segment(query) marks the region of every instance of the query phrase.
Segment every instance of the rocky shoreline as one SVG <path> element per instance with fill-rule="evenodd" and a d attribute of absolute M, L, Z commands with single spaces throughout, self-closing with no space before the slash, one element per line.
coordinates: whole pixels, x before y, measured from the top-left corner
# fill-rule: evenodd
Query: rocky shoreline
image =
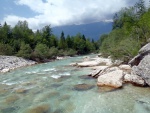
<path fill-rule="evenodd" d="M 0 55 L 0 71 L 1 73 L 10 72 L 8 71 L 13 70 L 20 67 L 28 66 L 36 64 L 37 62 L 29 60 L 24 59 L 20 57 L 12 56 L 6 56 Z"/>
<path fill-rule="evenodd" d="M 123 87 L 124 84 L 129 83 L 133 84 L 134 85 L 143 87 L 146 86 L 150 86 L 150 43 L 149 43 L 143 47 L 139 50 L 139 54 L 132 59 L 128 64 L 122 64 L 122 62 L 117 60 L 116 61 L 112 61 L 110 57 L 109 58 L 105 58 L 98 56 L 95 58 L 85 58 L 83 62 L 79 63 L 73 63 L 69 65 L 80 67 L 80 68 L 85 67 L 89 67 L 95 70 L 89 74 L 87 75 L 92 77 L 97 78 L 97 85 L 100 87 L 107 86 L 115 88 L 119 88 Z"/>

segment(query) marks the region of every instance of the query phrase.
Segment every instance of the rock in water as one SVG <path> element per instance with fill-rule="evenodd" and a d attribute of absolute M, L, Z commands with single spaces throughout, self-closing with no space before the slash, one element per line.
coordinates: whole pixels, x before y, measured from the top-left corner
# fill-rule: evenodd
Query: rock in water
<path fill-rule="evenodd" d="M 124 81 L 127 82 L 133 83 L 134 85 L 143 86 L 145 85 L 145 81 L 142 79 L 143 78 L 137 75 L 135 75 L 131 74 L 133 75 L 127 74 L 124 76 Z"/>
<path fill-rule="evenodd" d="M 49 104 L 43 104 L 36 106 L 27 110 L 28 111 L 24 113 L 49 113 L 50 112 L 50 108 Z"/>
<path fill-rule="evenodd" d="M 133 73 L 138 75 L 142 77 L 149 86 L 150 86 L 150 55 L 146 55 L 148 56 L 145 56 L 139 64 L 138 66 L 133 66 L 132 69 Z"/>
<path fill-rule="evenodd" d="M 108 86 L 116 88 L 118 88 L 122 87 L 123 81 L 123 71 L 121 70 L 115 70 L 117 71 L 113 71 L 109 73 L 104 74 L 98 77 L 98 80 L 97 85 L 100 86 Z"/>

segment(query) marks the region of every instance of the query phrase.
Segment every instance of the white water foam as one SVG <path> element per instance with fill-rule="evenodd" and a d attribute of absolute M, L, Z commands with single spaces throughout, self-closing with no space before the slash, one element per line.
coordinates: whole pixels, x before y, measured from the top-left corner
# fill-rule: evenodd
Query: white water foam
<path fill-rule="evenodd" d="M 33 71 L 29 72 L 26 72 L 26 74 L 35 74 L 39 72 L 37 71 Z"/>
<path fill-rule="evenodd" d="M 56 75 L 52 75 L 51 77 L 55 79 L 57 79 L 61 77 L 62 76 Z"/>
<path fill-rule="evenodd" d="M 47 79 L 47 77 L 42 77 L 43 79 Z"/>
<path fill-rule="evenodd" d="M 19 84 L 16 82 L 10 82 L 8 83 L 1 83 L 3 84 L 11 86 L 12 85 Z"/>
<path fill-rule="evenodd" d="M 42 71 L 46 72 L 51 71 L 56 71 L 56 69 L 55 68 L 51 68 L 49 69 L 45 69 Z"/>
<path fill-rule="evenodd" d="M 68 76 L 72 75 L 68 72 L 63 73 L 57 74 L 60 76 Z"/>

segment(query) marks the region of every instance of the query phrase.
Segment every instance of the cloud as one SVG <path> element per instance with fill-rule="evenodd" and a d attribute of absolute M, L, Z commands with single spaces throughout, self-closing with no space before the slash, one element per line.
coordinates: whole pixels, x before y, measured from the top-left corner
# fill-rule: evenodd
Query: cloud
<path fill-rule="evenodd" d="M 135 0 L 133 3 L 131 0 L 87 0 L 35 0 L 17 0 L 14 2 L 18 5 L 24 5 L 29 7 L 32 11 L 37 13 L 37 15 L 29 18 L 21 17 L 20 17 L 16 15 L 8 15 L 2 20 L 5 21 L 13 26 L 14 25 L 19 21 L 17 20 L 24 20 L 28 21 L 29 25 L 30 28 L 34 29 L 38 29 L 44 26 L 45 25 L 51 24 L 51 26 L 69 25 L 72 24 L 80 24 L 96 22 L 101 21 L 109 21 L 112 19 L 112 15 L 123 7 L 130 6 L 128 5 L 132 5 L 139 0 Z"/>

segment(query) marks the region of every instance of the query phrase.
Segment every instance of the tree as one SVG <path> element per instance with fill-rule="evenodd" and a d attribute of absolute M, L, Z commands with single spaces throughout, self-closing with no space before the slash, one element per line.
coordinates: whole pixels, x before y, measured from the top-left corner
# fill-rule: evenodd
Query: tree
<path fill-rule="evenodd" d="M 0 42 L 4 44 L 8 44 L 10 40 L 12 37 L 11 31 L 11 27 L 8 25 L 7 25 L 6 21 L 4 24 L 0 29 Z"/>
<path fill-rule="evenodd" d="M 145 1 L 143 0 L 138 0 L 140 1 L 135 4 L 137 18 L 139 18 L 146 12 Z"/>
<path fill-rule="evenodd" d="M 7 44 L 0 43 L 0 55 L 13 55 L 13 50 L 11 46 Z"/>
<path fill-rule="evenodd" d="M 46 46 L 50 47 L 50 39 L 52 35 L 52 30 L 50 26 L 51 25 L 49 25 L 45 26 L 42 30 L 42 43 L 48 45 Z"/>
<path fill-rule="evenodd" d="M 69 36 L 71 35 L 68 35 L 66 39 L 67 47 L 69 48 L 73 48 L 74 44 L 73 39 L 74 38 Z"/>
<path fill-rule="evenodd" d="M 15 27 L 14 27 L 12 31 L 14 39 L 18 40 L 23 41 L 26 43 L 30 43 L 30 39 L 29 36 L 33 34 L 32 30 L 30 29 L 29 29 L 27 21 L 19 21 Z"/>
<path fill-rule="evenodd" d="M 30 59 L 32 51 L 31 46 L 30 48 L 29 44 L 26 44 L 23 42 L 22 41 L 20 49 L 17 54 L 17 56 L 24 57 L 22 58 Z"/>
<path fill-rule="evenodd" d="M 63 30 L 60 37 L 59 46 L 58 44 L 59 48 L 60 49 L 66 49 L 67 47 L 66 41 L 65 38 Z"/>
<path fill-rule="evenodd" d="M 48 55 L 49 53 L 49 58 L 54 58 L 58 55 L 58 51 L 59 52 L 57 48 L 53 47 L 52 46 L 49 50 L 49 51 Z"/>

